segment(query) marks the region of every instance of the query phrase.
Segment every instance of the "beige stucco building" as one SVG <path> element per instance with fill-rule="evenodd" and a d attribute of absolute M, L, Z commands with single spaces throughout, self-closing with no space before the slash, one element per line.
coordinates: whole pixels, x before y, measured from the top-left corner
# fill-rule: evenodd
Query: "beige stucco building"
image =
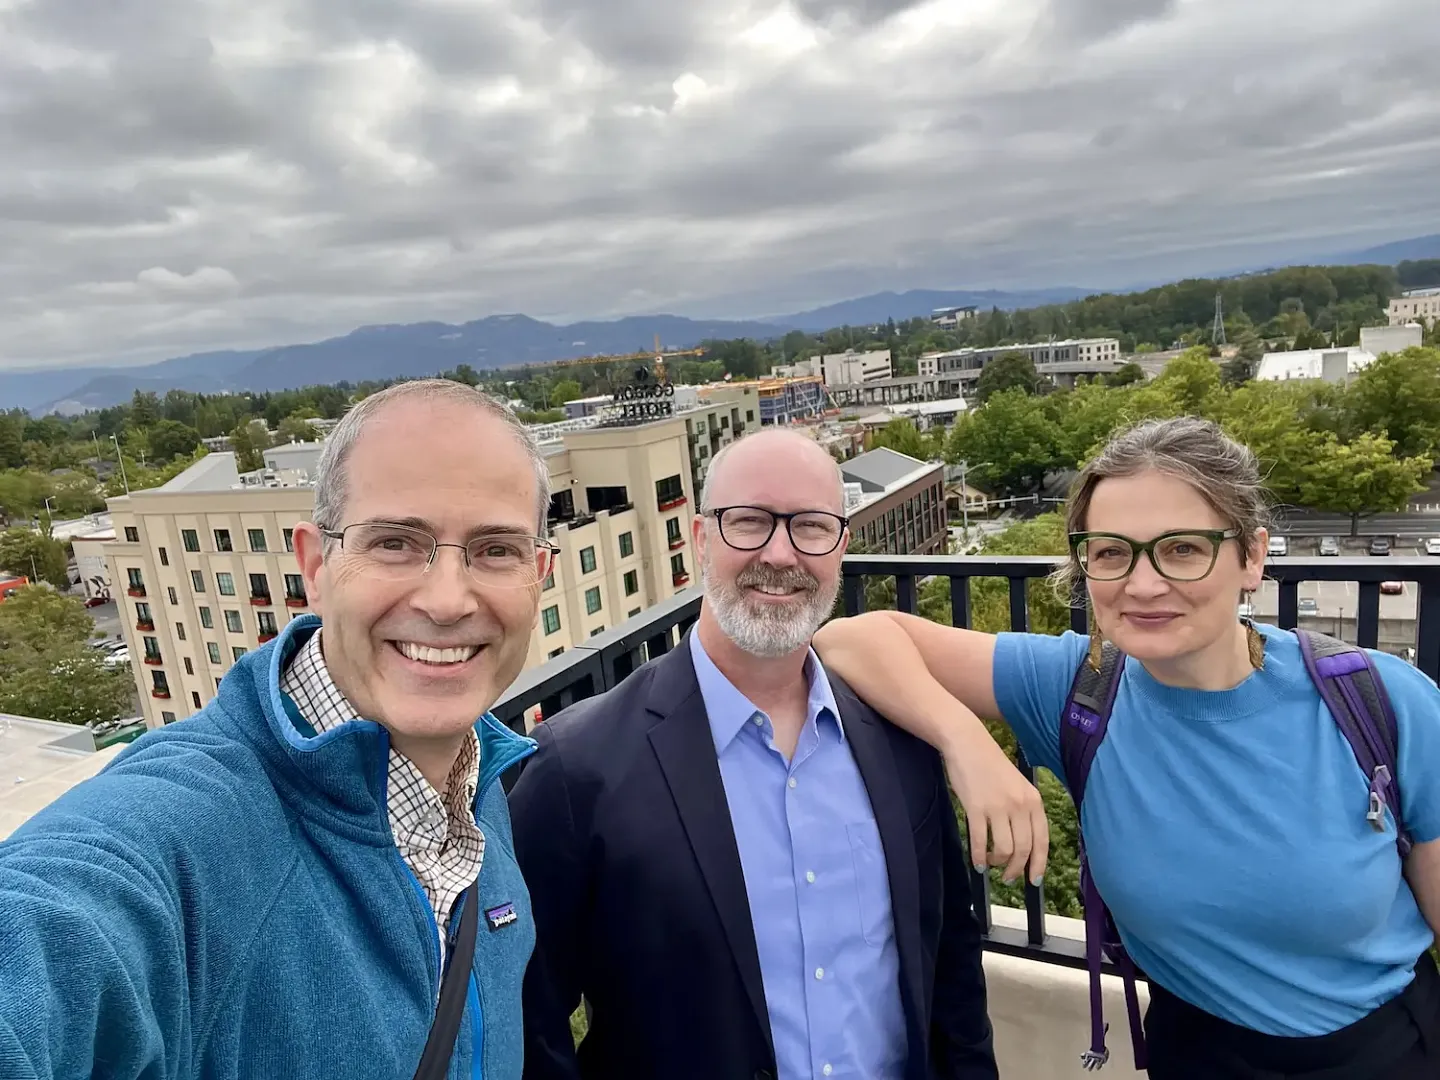
<path fill-rule="evenodd" d="M 313 510 L 312 473 L 319 443 L 280 447 L 265 454 L 265 469 L 241 475 L 230 452 L 212 453 L 162 487 L 109 500 L 116 538 L 104 547 L 147 723 L 156 726 L 192 715 L 214 696 L 220 680 L 240 656 L 276 636 L 290 618 L 311 611 L 292 551 L 292 532 Z M 527 664 L 533 666 L 677 593 L 698 579 L 689 533 L 699 482 L 715 453 L 756 423 L 754 388 L 725 388 L 705 397 L 699 407 L 651 422 L 589 427 L 543 444 L 550 470 L 553 496 L 547 525 L 563 553 L 543 588 Z"/>

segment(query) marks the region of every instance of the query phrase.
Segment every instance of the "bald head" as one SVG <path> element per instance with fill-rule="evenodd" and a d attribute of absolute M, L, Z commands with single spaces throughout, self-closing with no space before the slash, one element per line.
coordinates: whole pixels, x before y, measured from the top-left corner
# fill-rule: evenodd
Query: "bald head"
<path fill-rule="evenodd" d="M 781 427 L 769 427 L 747 435 L 723 448 L 712 460 L 701 493 L 701 511 L 729 505 L 761 505 L 776 509 L 805 509 L 822 510 L 844 515 L 843 479 L 838 464 L 814 439 L 793 430 Z M 769 506 L 782 489 L 787 503 L 803 502 L 803 506 Z"/>

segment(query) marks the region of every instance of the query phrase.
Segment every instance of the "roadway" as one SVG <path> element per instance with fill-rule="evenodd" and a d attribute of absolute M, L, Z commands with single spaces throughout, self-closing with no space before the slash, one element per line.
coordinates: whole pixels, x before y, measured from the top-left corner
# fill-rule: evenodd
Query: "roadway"
<path fill-rule="evenodd" d="M 1317 610 L 1313 612 L 1301 611 L 1302 617 L 1308 615 L 1325 618 L 1354 619 L 1358 610 L 1358 585 L 1353 582 L 1329 582 L 1308 581 L 1297 584 L 1297 594 L 1302 603 L 1307 599 L 1315 601 Z M 1380 594 L 1380 619 L 1385 620 L 1408 620 L 1416 618 L 1417 586 L 1412 582 L 1401 582 L 1403 592 L 1396 594 Z M 1254 598 L 1255 613 L 1260 619 L 1268 621 L 1278 617 L 1278 583 L 1266 580 Z"/>
<path fill-rule="evenodd" d="M 1415 511 L 1375 515 L 1359 519 L 1357 537 L 1385 536 L 1418 538 L 1440 536 L 1440 513 L 1427 509 L 1422 512 Z M 1275 533 L 1279 535 L 1302 537 L 1317 537 L 1325 535 L 1334 535 L 1344 540 L 1350 536 L 1351 520 L 1346 516 L 1318 514 L 1310 511 L 1292 510 L 1278 512 Z"/>

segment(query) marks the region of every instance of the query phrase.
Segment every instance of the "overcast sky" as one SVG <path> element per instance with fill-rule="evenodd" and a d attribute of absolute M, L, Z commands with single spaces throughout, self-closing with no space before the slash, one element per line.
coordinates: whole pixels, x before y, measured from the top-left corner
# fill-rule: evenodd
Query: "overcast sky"
<path fill-rule="evenodd" d="M 1074 285 L 1105 288 L 1440 231 L 1440 17 L 1428 0 L 636 0 L 0 0 L 0 367 L 149 360 L 205 349 L 313 340 L 377 321 L 464 320 L 510 310 L 560 320 L 660 311 L 721 316 L 776 314 L 885 288 Z"/>

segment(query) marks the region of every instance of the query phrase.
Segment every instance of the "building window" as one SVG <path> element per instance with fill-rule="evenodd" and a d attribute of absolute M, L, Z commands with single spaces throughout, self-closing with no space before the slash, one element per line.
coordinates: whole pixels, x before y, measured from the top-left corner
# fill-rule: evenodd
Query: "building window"
<path fill-rule="evenodd" d="M 186 636 L 185 627 L 183 623 L 178 622 L 174 624 L 175 626 L 176 636 L 178 641 L 186 641 Z"/>
<path fill-rule="evenodd" d="M 662 511 L 672 509 L 684 503 L 685 499 L 682 478 L 678 474 L 658 480 L 655 484 L 657 503 L 657 508 Z"/>
<path fill-rule="evenodd" d="M 605 628 L 603 625 L 595 628 L 590 631 L 589 636 L 594 637 L 604 632 Z"/>
<path fill-rule="evenodd" d="M 639 591 L 638 584 L 638 571 L 631 570 L 625 573 L 624 578 L 624 587 L 626 596 L 633 596 Z"/>
<path fill-rule="evenodd" d="M 278 635 L 277 623 L 273 612 L 260 610 L 257 614 L 258 633 L 263 637 L 272 637 Z"/>
<path fill-rule="evenodd" d="M 548 658 L 555 658 L 562 655 L 565 651 L 564 647 L 559 647 L 548 653 Z"/>
<path fill-rule="evenodd" d="M 202 606 L 198 610 L 202 628 L 209 629 L 213 629 L 213 620 L 210 608 Z"/>
<path fill-rule="evenodd" d="M 672 577 L 677 580 L 688 576 L 686 571 L 683 553 L 679 553 L 671 557 Z"/>
<path fill-rule="evenodd" d="M 559 631 L 561 625 L 558 606 L 548 606 L 542 612 L 543 634 L 547 636 Z"/>
<path fill-rule="evenodd" d="M 203 573 L 198 570 L 191 570 L 192 590 L 196 593 L 205 593 L 205 583 Z"/>
<path fill-rule="evenodd" d="M 124 527 L 125 542 L 134 543 L 139 543 L 138 528 L 133 526 L 128 526 Z"/>
<path fill-rule="evenodd" d="M 186 552 L 199 552 L 200 548 L 197 531 L 193 529 L 182 529 L 182 544 Z"/>
<path fill-rule="evenodd" d="M 158 663 L 161 659 L 160 648 L 156 638 L 145 635 L 142 639 L 145 661 Z"/>
<path fill-rule="evenodd" d="M 175 713 L 167 711 L 162 711 L 162 724 L 168 724 L 176 722 L 176 717 Z"/>
<path fill-rule="evenodd" d="M 219 572 L 216 575 L 218 593 L 223 596 L 232 596 L 236 595 L 233 577 L 229 572 Z"/>
<path fill-rule="evenodd" d="M 596 571 L 596 558 L 593 546 L 581 549 L 580 554 L 580 563 L 582 574 L 588 574 Z"/>
<path fill-rule="evenodd" d="M 254 601 L 261 601 L 267 604 L 271 602 L 271 597 L 267 575 L 263 573 L 250 573 L 249 578 L 250 598 Z"/>
<path fill-rule="evenodd" d="M 553 589 L 555 586 L 555 580 L 553 570 L 546 578 L 542 586 L 542 591 L 547 591 Z"/>
<path fill-rule="evenodd" d="M 193 665 L 192 661 L 188 656 L 183 659 L 183 665 L 187 675 L 194 675 Z"/>
<path fill-rule="evenodd" d="M 626 558 L 632 556 L 634 552 L 633 534 L 630 531 L 620 534 L 618 539 L 620 558 Z"/>
<path fill-rule="evenodd" d="M 169 566 L 169 562 L 167 549 L 161 545 L 158 549 L 159 562 L 161 566 Z"/>
<path fill-rule="evenodd" d="M 238 662 L 246 653 L 246 648 L 238 646 L 234 646 L 232 649 L 232 660 Z"/>
<path fill-rule="evenodd" d="M 222 663 L 222 657 L 220 647 L 216 642 L 207 642 L 207 650 L 210 661 L 213 665 L 218 665 Z"/>
<path fill-rule="evenodd" d="M 266 536 L 263 529 L 258 529 L 252 528 L 247 530 L 248 541 L 250 550 L 256 553 L 264 553 L 268 551 Z"/>
<path fill-rule="evenodd" d="M 308 602 L 302 575 L 298 574 L 284 574 L 284 582 L 287 605 L 294 606 L 306 606 Z M 290 604 L 293 600 L 296 604 Z"/>
<path fill-rule="evenodd" d="M 167 587 L 167 599 L 169 604 L 173 606 L 178 605 L 178 596 L 175 587 Z"/>
<path fill-rule="evenodd" d="M 141 596 L 145 595 L 145 589 L 141 570 L 137 568 L 128 568 L 127 573 L 128 587 L 132 595 L 137 595 Z"/>
<path fill-rule="evenodd" d="M 170 698 L 167 675 L 162 671 L 151 671 L 152 683 L 152 696 L 158 698 Z"/>
<path fill-rule="evenodd" d="M 217 552 L 232 552 L 233 548 L 229 530 L 227 529 L 216 529 L 214 533 L 216 548 Z"/>
<path fill-rule="evenodd" d="M 137 622 L 137 626 L 149 629 L 153 629 L 153 617 L 149 604 L 144 602 L 135 604 Z"/>
<path fill-rule="evenodd" d="M 294 530 L 288 528 L 282 530 L 282 534 L 284 547 L 287 552 L 293 552 L 293 536 Z"/>
<path fill-rule="evenodd" d="M 666 520 L 667 539 L 669 546 L 673 548 L 683 543 L 682 532 L 679 517 L 671 517 Z"/>
<path fill-rule="evenodd" d="M 191 694 L 193 706 L 197 710 L 203 707 L 201 702 L 199 693 L 192 690 Z"/>
<path fill-rule="evenodd" d="M 586 590 L 585 599 L 587 614 L 594 614 L 598 612 L 602 609 L 602 605 L 601 592 L 599 587 L 593 587 Z"/>
<path fill-rule="evenodd" d="M 586 500 L 590 514 L 596 514 L 602 511 L 614 512 L 629 508 L 627 487 L 621 486 L 612 486 L 608 487 L 586 487 Z"/>
<path fill-rule="evenodd" d="M 216 690 L 217 694 L 220 691 L 222 683 L 222 678 L 216 678 L 215 680 Z"/>
<path fill-rule="evenodd" d="M 235 610 L 225 610 L 224 613 L 225 624 L 228 632 L 236 634 L 243 634 L 243 626 L 239 611 Z"/>
<path fill-rule="evenodd" d="M 641 614 L 642 608 L 637 608 L 628 612 L 627 618 L 632 618 Z"/>

